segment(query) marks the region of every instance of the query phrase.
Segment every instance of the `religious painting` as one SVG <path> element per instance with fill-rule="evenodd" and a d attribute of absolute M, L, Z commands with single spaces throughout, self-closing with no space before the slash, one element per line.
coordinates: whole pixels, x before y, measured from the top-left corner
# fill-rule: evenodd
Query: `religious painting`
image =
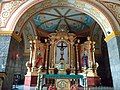
<path fill-rule="evenodd" d="M 37 50 L 36 57 L 36 66 L 39 67 L 41 65 L 43 65 L 44 59 L 45 49 L 43 44 L 40 44 Z"/>

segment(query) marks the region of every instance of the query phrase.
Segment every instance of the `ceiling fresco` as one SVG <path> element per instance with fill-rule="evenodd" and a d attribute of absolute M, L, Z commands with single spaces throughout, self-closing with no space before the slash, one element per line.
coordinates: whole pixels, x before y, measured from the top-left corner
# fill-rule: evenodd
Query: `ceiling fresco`
<path fill-rule="evenodd" d="M 64 29 L 69 30 L 71 32 L 79 32 L 81 31 L 90 29 L 90 28 L 95 22 L 91 17 L 81 12 L 74 9 L 72 9 L 69 7 L 51 7 L 53 8 L 49 8 L 42 11 L 38 13 L 33 16 L 33 20 L 36 26 L 36 27 L 49 32 L 54 32 L 55 30 Z"/>

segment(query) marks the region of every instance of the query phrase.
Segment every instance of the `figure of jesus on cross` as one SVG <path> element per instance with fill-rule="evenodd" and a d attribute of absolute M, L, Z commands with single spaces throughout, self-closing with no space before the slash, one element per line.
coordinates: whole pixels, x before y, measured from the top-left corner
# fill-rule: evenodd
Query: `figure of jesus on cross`
<path fill-rule="evenodd" d="M 64 60 L 63 54 L 64 56 L 64 49 L 68 46 L 65 45 L 63 41 L 62 42 L 61 40 L 60 45 L 56 46 L 60 49 L 61 53 L 60 51 L 61 56 L 60 60 Z"/>
<path fill-rule="evenodd" d="M 60 66 L 59 68 L 61 69 L 65 69 L 65 65 L 64 56 L 64 50 L 67 46 L 62 40 L 58 45 L 57 47 L 60 49 L 60 56 L 61 54 L 60 60 L 60 64 L 59 62 Z"/>

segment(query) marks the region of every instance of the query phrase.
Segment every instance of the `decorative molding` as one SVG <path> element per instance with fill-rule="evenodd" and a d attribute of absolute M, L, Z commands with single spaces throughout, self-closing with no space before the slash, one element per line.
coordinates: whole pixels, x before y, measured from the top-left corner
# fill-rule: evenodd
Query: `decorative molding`
<path fill-rule="evenodd" d="M 19 42 L 22 40 L 20 36 L 13 32 L 13 30 L 9 30 L 5 31 L 0 30 L 0 36 L 11 36 L 16 40 Z"/>
<path fill-rule="evenodd" d="M 5 36 L 3 35 L 12 36 L 13 31 L 0 31 L 0 35 L 2 35 Z"/>
<path fill-rule="evenodd" d="M 1 10 L 0 16 L 1 22 L 0 23 L 0 27 L 5 27 L 7 23 L 7 22 L 9 19 L 10 17 L 11 19 L 11 16 L 20 6 L 26 2 L 27 1 L 22 1 L 24 0 L 20 1 L 16 0 L 18 1 L 13 1 L 9 0 L 11 1 L 2 1 L 0 4 L 0 12 Z"/>
<path fill-rule="evenodd" d="M 110 12 L 111 10 L 111 12 L 115 17 L 117 20 L 120 26 L 120 4 L 111 2 L 103 2 L 105 1 L 101 2 L 103 5 L 107 7 L 107 10 L 108 8 Z"/>
<path fill-rule="evenodd" d="M 13 32 L 12 37 L 19 42 L 23 39 L 18 35 L 14 33 Z"/>
<path fill-rule="evenodd" d="M 117 36 L 120 36 L 120 31 L 115 31 L 111 32 L 111 34 L 105 37 L 107 38 L 103 39 L 107 42 L 111 40 L 113 38 Z"/>
<path fill-rule="evenodd" d="M 113 29 L 112 28 L 108 20 L 104 14 L 103 13 L 103 12 L 98 9 L 97 6 L 95 6 L 92 4 L 86 1 L 87 2 L 83 1 L 76 0 L 74 1 L 66 0 L 62 2 L 61 1 L 61 0 L 59 1 L 61 2 L 56 2 L 53 0 L 46 0 L 48 1 L 44 1 L 40 3 L 38 0 L 39 3 L 37 3 L 29 8 L 28 10 L 27 8 L 27 12 L 25 12 L 22 16 L 21 14 L 22 18 L 19 18 L 19 22 L 18 20 L 16 27 L 15 26 L 15 31 L 16 29 L 19 33 L 22 27 L 28 19 L 34 15 L 36 13 L 44 9 L 49 7 L 60 6 L 66 6 L 75 8 L 79 10 L 81 10 L 89 15 L 97 21 L 98 21 L 98 22 L 101 26 L 104 32 L 105 36 L 106 36 L 108 31 L 111 32 L 112 32 Z"/>

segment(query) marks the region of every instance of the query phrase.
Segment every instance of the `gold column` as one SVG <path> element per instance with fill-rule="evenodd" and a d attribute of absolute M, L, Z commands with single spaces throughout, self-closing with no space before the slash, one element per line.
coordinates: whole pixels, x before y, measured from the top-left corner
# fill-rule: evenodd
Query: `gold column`
<path fill-rule="evenodd" d="M 47 61 L 49 57 L 48 58 L 48 53 L 49 47 L 48 49 L 49 45 L 47 42 L 46 47 L 46 51 L 45 62 L 45 67 L 47 65 Z"/>
<path fill-rule="evenodd" d="M 71 48 L 70 50 L 71 45 L 69 43 L 68 46 L 68 50 L 69 58 L 68 56 L 69 64 L 69 68 L 71 65 Z"/>
<path fill-rule="evenodd" d="M 33 76 L 33 74 L 36 75 L 37 75 L 36 68 L 35 64 L 36 66 L 36 38 L 35 40 L 31 40 L 29 41 L 30 43 L 30 56 L 29 60 L 26 64 L 28 70 L 27 73 L 28 75 L 32 74 Z"/>
<path fill-rule="evenodd" d="M 75 74 L 79 73 L 78 72 L 78 68 L 80 67 L 79 62 L 79 57 L 78 48 L 78 44 L 75 44 L 75 52 L 77 52 L 73 55 L 75 55 L 75 67 L 76 71 L 75 69 Z"/>
<path fill-rule="evenodd" d="M 114 31 L 110 33 L 110 34 L 106 36 L 104 40 L 107 42 L 108 42 L 113 38 L 117 36 L 120 36 L 120 31 L 118 30 L 114 30 Z"/>
<path fill-rule="evenodd" d="M 78 67 L 79 64 L 78 63 L 79 59 L 78 54 L 78 44 L 75 44 L 76 53 L 77 65 Z"/>
<path fill-rule="evenodd" d="M 95 65 L 95 42 L 92 42 L 92 55 L 93 65 Z"/>
<path fill-rule="evenodd" d="M 33 40 L 29 41 L 30 45 L 30 55 L 29 62 L 28 63 L 32 65 L 32 41 Z M 31 70 L 28 66 L 28 72 L 31 72 Z"/>
<path fill-rule="evenodd" d="M 33 40 L 33 45 L 32 58 L 32 72 L 34 72 L 34 70 L 36 67 L 35 68 L 36 62 L 35 64 L 36 60 L 36 40 Z"/>
<path fill-rule="evenodd" d="M 79 67 L 79 72 L 82 72 L 81 67 L 81 57 L 80 48 L 80 44 L 79 46 L 80 42 L 78 40 L 78 44 L 75 44 L 76 48 L 77 61 L 77 67 Z"/>
<path fill-rule="evenodd" d="M 50 51 L 50 47 L 51 47 L 49 43 L 47 43 L 47 53 L 46 57 L 48 58 L 46 58 L 47 64 L 47 75 L 49 72 L 50 60 L 50 54 L 51 56 Z"/>
<path fill-rule="evenodd" d="M 53 61 L 52 66 L 55 67 L 56 57 L 56 45 L 54 41 L 53 50 L 53 59 L 52 63 Z"/>
<path fill-rule="evenodd" d="M 71 62 L 71 66 L 74 67 L 75 66 L 74 59 L 74 50 L 73 43 L 74 45 L 73 40 L 70 44 L 70 48 L 71 56 L 70 54 L 71 59 L 70 57 Z"/>
<path fill-rule="evenodd" d="M 77 47 L 78 51 L 78 58 L 79 68 L 80 72 L 82 72 L 81 61 L 81 46 L 79 41 L 78 44 L 78 49 Z"/>
<path fill-rule="evenodd" d="M 49 64 L 50 69 L 52 65 L 51 66 L 52 56 L 52 45 L 51 44 L 50 49 L 49 53 L 50 51 L 49 56 L 49 62 L 46 63 L 50 63 Z"/>
<path fill-rule="evenodd" d="M 49 58 L 50 62 L 49 60 L 50 64 L 50 67 L 53 68 L 55 59 L 55 55 L 54 57 L 55 53 L 55 49 L 53 48 L 55 48 L 55 44 L 53 40 L 51 41 L 50 52 L 50 60 Z"/>

